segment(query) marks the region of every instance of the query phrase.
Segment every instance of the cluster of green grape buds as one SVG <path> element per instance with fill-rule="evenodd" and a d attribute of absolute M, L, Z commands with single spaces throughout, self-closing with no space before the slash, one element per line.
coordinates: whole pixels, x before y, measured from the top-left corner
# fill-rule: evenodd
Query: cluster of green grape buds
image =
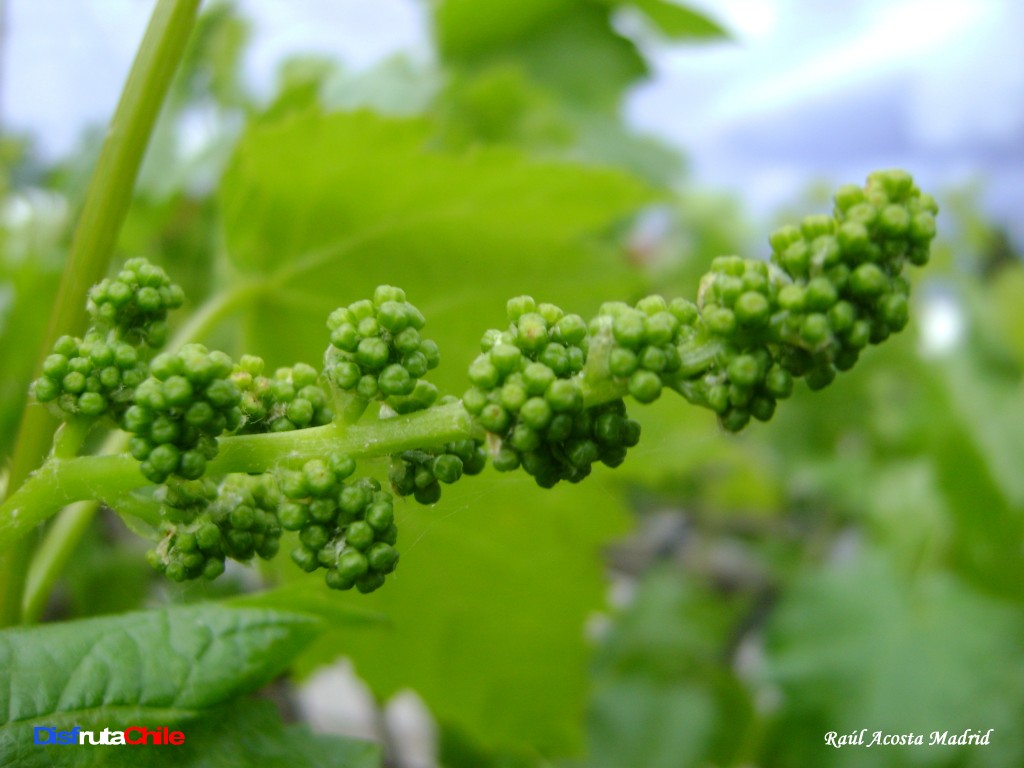
<path fill-rule="evenodd" d="M 120 339 L 135 344 L 143 344 L 152 348 L 159 348 L 165 343 L 167 336 L 166 318 L 169 310 L 180 308 L 184 300 L 184 293 L 180 286 L 172 283 L 164 271 L 143 258 L 134 258 L 127 261 L 115 277 L 102 280 L 89 291 L 87 308 L 95 326 L 112 329 Z"/>
<path fill-rule="evenodd" d="M 372 300 L 362 300 L 336 310 L 329 316 L 327 324 L 330 334 L 330 346 L 325 356 L 325 370 L 333 383 L 341 390 L 352 394 L 363 401 L 384 400 L 396 411 L 402 413 L 429 407 L 437 400 L 437 388 L 422 379 L 427 373 L 438 365 L 440 357 L 436 343 L 420 335 L 425 322 L 421 312 L 407 300 L 403 290 L 390 286 L 377 286 Z"/>
<path fill-rule="evenodd" d="M 276 369 L 272 377 L 263 376 L 265 363 L 260 357 L 244 354 L 236 364 L 230 378 L 241 393 L 240 407 L 242 422 L 238 432 L 245 433 L 279 432 L 329 424 L 333 419 L 333 413 L 329 405 L 328 396 L 320 384 L 319 374 L 312 366 L 302 363 Z"/>
<path fill-rule="evenodd" d="M 472 386 L 463 396 L 463 405 L 492 436 L 493 465 L 500 471 L 509 471 L 521 466 L 543 487 L 550 487 L 562 480 L 577 482 L 590 474 L 593 463 L 600 461 L 612 467 L 622 462 L 625 448 L 635 444 L 640 432 L 637 424 L 626 418 L 621 400 L 591 409 L 585 406 L 582 374 L 591 344 L 588 326 L 579 315 L 567 314 L 553 304 L 537 304 L 532 298 L 524 296 L 510 300 L 507 308 L 510 325 L 506 331 L 489 330 L 481 341 L 482 352 L 468 368 Z"/>
<path fill-rule="evenodd" d="M 698 382 L 675 380 L 676 387 L 717 412 L 722 425 L 733 432 L 743 428 L 752 416 L 764 421 L 772 417 L 778 399 L 790 396 L 794 378 L 803 378 L 811 389 L 821 389 L 856 363 L 862 350 L 903 329 L 908 321 L 909 283 L 902 273 L 906 264 L 921 265 L 927 263 L 937 207 L 932 196 L 920 193 L 909 175 L 901 171 L 872 173 L 865 188 L 847 185 L 836 193 L 834 215 L 807 216 L 799 226 L 784 226 L 771 235 L 772 265 L 734 257 L 717 257 L 701 285 L 699 335 L 690 345 L 704 344 L 715 352 L 715 358 Z"/>
<path fill-rule="evenodd" d="M 441 484 L 451 484 L 457 481 L 464 475 L 475 475 L 480 473 L 486 465 L 486 456 L 481 442 L 473 440 L 463 440 L 445 444 L 440 450 L 409 450 L 393 456 L 389 474 L 389 480 L 394 491 L 401 496 L 413 496 L 420 504 L 435 504 L 441 498 Z"/>
<path fill-rule="evenodd" d="M 283 529 L 298 532 L 300 544 L 292 552 L 292 560 L 303 570 L 309 572 L 322 568 L 326 569 L 325 582 L 332 589 L 346 590 L 355 587 L 362 593 L 372 592 L 383 584 L 386 576 L 395 569 L 399 557 L 395 546 L 398 530 L 395 524 L 392 496 L 374 479 L 363 478 L 351 483 L 344 482 L 355 472 L 355 462 L 345 454 L 333 454 L 326 460 L 315 459 L 306 462 L 301 470 L 281 471 L 277 482 L 284 499 L 278 509 L 278 519 Z"/>
<path fill-rule="evenodd" d="M 241 393 L 230 377 L 234 367 L 232 359 L 221 351 L 210 351 L 200 344 L 188 344 L 176 353 L 161 353 L 150 363 L 150 376 L 135 389 L 133 405 L 127 409 L 122 420 L 123 429 L 133 434 L 128 449 L 140 463 L 141 472 L 153 483 L 162 483 L 172 476 L 195 480 L 204 474 L 207 462 L 217 454 L 217 436 L 240 427 L 242 417 L 240 409 Z"/>
<path fill-rule="evenodd" d="M 692 303 L 683 299 L 675 299 L 670 303 L 660 296 L 653 295 L 641 299 L 634 308 L 622 302 L 609 302 L 602 305 L 598 314 L 589 324 L 592 350 L 588 360 L 588 374 L 597 377 L 609 376 L 614 380 L 626 383 L 628 393 L 639 402 L 646 404 L 653 402 L 660 396 L 664 377 L 669 377 L 678 373 L 683 363 L 678 345 L 692 336 L 697 310 Z"/>
<path fill-rule="evenodd" d="M 51 353 L 44 361 L 40 376 L 31 387 L 36 401 L 53 406 L 62 417 L 96 418 L 107 415 L 118 421 L 130 404 L 134 390 L 147 376 L 146 361 L 153 351 L 165 342 L 167 335 L 166 314 L 183 303 L 183 293 L 180 287 L 172 283 L 164 271 L 141 258 L 129 259 L 114 278 L 104 279 L 90 290 L 87 307 L 92 323 L 84 337 L 62 336 L 57 340 Z"/>
<path fill-rule="evenodd" d="M 60 337 L 55 344 L 52 353 L 44 359 L 40 378 L 33 383 L 32 390 L 35 399 L 41 403 L 53 403 L 64 416 L 98 417 L 108 413 L 117 419 L 131 403 L 134 389 L 146 378 L 147 370 L 135 347 L 125 342 L 108 342 L 105 336 L 92 331 L 83 340 L 68 335 Z"/>
<path fill-rule="evenodd" d="M 193 481 L 174 481 L 160 488 L 158 495 L 162 503 L 163 520 L 160 525 L 161 538 L 156 548 L 147 553 L 151 565 L 169 578 L 178 582 L 198 578 L 214 579 L 224 572 L 226 557 L 244 563 L 256 556 L 269 560 L 278 553 L 282 531 L 275 512 L 280 502 L 280 495 L 268 476 L 232 475 L 225 476 L 219 485 L 206 478 Z"/>

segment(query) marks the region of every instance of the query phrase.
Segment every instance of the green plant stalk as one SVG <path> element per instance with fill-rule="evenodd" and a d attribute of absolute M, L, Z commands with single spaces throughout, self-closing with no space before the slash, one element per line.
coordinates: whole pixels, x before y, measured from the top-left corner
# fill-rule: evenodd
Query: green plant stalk
<path fill-rule="evenodd" d="M 227 437 L 219 439 L 219 454 L 209 465 L 209 473 L 214 476 L 233 472 L 260 473 L 279 467 L 296 467 L 307 461 L 337 451 L 346 453 L 357 459 L 382 456 L 411 449 L 438 446 L 455 440 L 484 437 L 484 432 L 459 402 L 411 414 L 380 420 L 369 424 L 344 427 L 334 424 L 288 432 Z M 0 506 L 0 548 L 9 547 L 44 520 L 71 502 L 93 499 L 104 501 L 149 483 L 140 473 L 138 462 L 129 455 L 118 454 L 67 458 L 52 457 Z"/>
<path fill-rule="evenodd" d="M 99 508 L 98 501 L 89 500 L 75 503 L 64 508 L 45 532 L 28 566 L 22 606 L 22 621 L 29 624 L 37 621 L 45 607 L 52 589 L 93 520 Z M 168 344 L 168 349 L 178 349 L 184 344 L 204 338 L 224 318 L 246 300 L 264 290 L 264 284 L 254 281 L 238 283 L 232 289 L 219 292 L 196 311 Z M 108 436 L 99 449 L 98 454 L 121 453 L 126 449 L 128 434 L 115 432 Z M 70 452 L 57 450 L 61 432 L 57 434 L 54 451 L 58 456 L 69 458 L 77 452 L 77 446 Z M 120 513 L 133 514 L 125 508 L 124 497 L 120 497 L 114 506 Z"/>
<path fill-rule="evenodd" d="M 262 473 L 281 467 L 295 468 L 310 460 L 338 451 L 358 459 L 384 456 L 408 450 L 437 447 L 449 442 L 466 439 L 483 439 L 486 433 L 460 401 L 417 412 L 350 426 L 340 423 L 286 432 L 220 437 L 218 456 L 209 464 L 208 473 L 213 476 L 231 473 Z M 148 483 L 141 474 L 137 460 L 123 453 L 69 458 L 52 457 L 0 507 L 0 549 L 8 547 L 67 504 L 84 500 L 110 501 Z M 591 406 L 621 398 L 626 394 L 627 384 L 606 378 L 594 383 L 584 381 L 584 403 Z M 81 536 L 82 523 L 69 520 L 59 526 L 58 537 Z M 53 555 L 67 556 L 67 542 L 53 541 L 45 550 Z M 68 515 L 74 518 L 93 515 L 94 510 L 76 505 Z M 53 559 L 45 569 L 55 574 L 64 562 Z M 48 588 L 54 580 L 44 581 L 41 576 L 33 581 L 37 589 Z M 29 602 L 38 609 L 43 598 L 34 591 Z M 706 356 L 708 365 L 714 356 Z"/>
<path fill-rule="evenodd" d="M 81 298 L 103 276 L 129 205 L 137 174 L 154 125 L 175 71 L 182 57 L 196 17 L 200 0 L 158 0 L 111 123 L 89 186 L 44 339 L 36 370 L 58 336 L 78 329 L 84 325 L 85 311 Z M 53 421 L 44 409 L 26 407 L 23 412 L 11 462 L 9 489 L 17 489 L 44 457 L 53 431 Z M 22 596 L 31 549 L 24 546 L 0 553 L 0 627 L 17 623 L 20 618 Z"/>

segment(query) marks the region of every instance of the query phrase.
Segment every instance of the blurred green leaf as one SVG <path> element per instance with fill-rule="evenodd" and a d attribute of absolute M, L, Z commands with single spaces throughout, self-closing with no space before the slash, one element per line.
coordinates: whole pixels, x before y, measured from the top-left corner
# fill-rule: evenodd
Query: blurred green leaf
<path fill-rule="evenodd" d="M 190 723 L 182 729 L 186 736 L 185 744 L 172 748 L 140 748 L 121 750 L 79 749 L 74 751 L 95 756 L 95 766 L 135 768 L 144 754 L 146 768 L 237 768 L 241 766 L 259 766 L 263 768 L 377 768 L 381 765 L 379 745 L 354 739 L 314 734 L 302 726 L 285 726 L 272 703 L 265 701 L 240 700 L 222 708 L 208 712 L 200 719 Z"/>
<path fill-rule="evenodd" d="M 1019 371 L 1007 370 L 1000 363 L 986 360 L 979 347 L 972 347 L 950 357 L 937 366 L 948 390 L 949 403 L 979 450 L 983 453 L 985 462 L 1000 490 L 1010 504 L 1024 511 L 1024 473 L 1021 469 L 1024 464 L 1024 380 Z"/>
<path fill-rule="evenodd" d="M 447 62 L 461 69 L 476 69 L 513 62 L 522 67 L 534 81 L 572 103 L 614 110 L 625 90 L 647 74 L 647 66 L 633 42 L 619 35 L 612 26 L 609 8 L 601 3 L 584 0 L 496 0 L 485 5 L 468 0 L 445 0 L 435 10 L 435 25 L 442 54 Z"/>
<path fill-rule="evenodd" d="M 302 614 L 315 617 L 334 627 L 357 627 L 389 624 L 388 617 L 349 600 L 336 591 L 325 589 L 322 584 L 304 581 L 261 592 L 243 595 L 225 600 L 224 604 L 233 607 L 270 609 Z"/>
<path fill-rule="evenodd" d="M 595 686 L 588 721 L 588 766 L 595 768 L 617 768 L 630 765 L 651 768 L 730 763 L 749 718 L 749 705 L 727 663 L 727 650 L 750 602 L 746 597 L 727 598 L 697 584 L 677 568 L 654 568 L 637 586 L 636 596 L 624 613 L 616 618 L 596 657 L 594 673 Z"/>
<path fill-rule="evenodd" d="M 244 324 L 248 352 L 262 354 L 275 364 L 319 359 L 326 344 L 325 318 L 333 308 L 373 294 L 373 287 L 382 283 L 402 285 L 427 318 L 426 334 L 438 340 L 445 359 L 434 380 L 458 393 L 466 387 L 465 370 L 486 327 L 504 325 L 506 299 L 527 292 L 572 311 L 591 312 L 605 299 L 623 295 L 638 278 L 611 248 L 602 247 L 594 236 L 653 196 L 642 184 L 619 172 L 532 161 L 515 151 L 489 148 L 458 155 L 428 149 L 431 126 L 427 121 L 385 119 L 366 113 L 328 115 L 311 113 L 248 130 L 223 184 L 221 199 L 227 252 L 242 276 L 260 288 L 246 308 Z"/>
<path fill-rule="evenodd" d="M 977 593 L 946 573 L 924 572 L 907 579 L 880 553 L 866 553 L 847 563 L 806 570 L 787 593 L 769 623 L 763 684 L 776 689 L 781 701 L 764 751 L 777 765 L 858 766 L 1006 766 L 1024 763 L 1024 735 L 1018 727 L 1024 716 L 1024 657 L 1019 640 L 1024 627 L 1018 608 Z M 932 732 L 995 729 L 989 747 L 889 747 L 865 752 L 862 748 L 835 749 L 824 744 L 825 732 L 849 733 L 864 728 L 899 734 L 924 734 L 926 744 Z"/>
<path fill-rule="evenodd" d="M 671 38 L 685 40 L 713 40 L 727 38 L 728 34 L 726 30 L 708 16 L 693 9 L 676 3 L 672 0 L 604 0 L 610 4 L 621 6 L 630 5 L 643 12 L 661 33 Z"/>
<path fill-rule="evenodd" d="M 334 659 L 342 652 L 351 656 L 360 675 L 384 698 L 405 687 L 414 687 L 441 722 L 454 724 L 484 748 L 522 745 L 545 754 L 565 754 L 580 748 L 580 721 L 587 685 L 583 623 L 603 602 L 606 585 L 597 549 L 623 530 L 627 519 L 620 499 L 605 488 L 599 475 L 582 485 L 543 491 L 526 479 L 488 474 L 445 489 L 441 505 L 430 509 L 411 503 L 396 509 L 402 561 L 388 588 L 355 600 L 392 618 L 389 630 L 326 633 L 301 663 L 307 669 Z"/>
<path fill-rule="evenodd" d="M 243 693 L 253 691 L 284 670 L 319 629 L 316 621 L 306 616 L 265 610 L 226 609 L 213 603 L 0 631 L 0 755 L 0 766 L 49 766 L 61 747 L 41 749 L 33 745 L 32 727 L 42 725 L 67 730 L 75 726 L 118 729 L 126 724 L 167 725 L 192 718 Z"/>
<path fill-rule="evenodd" d="M 553 19 L 582 4 L 577 0 L 495 0 L 486 4 L 470 0 L 444 0 L 435 5 L 434 18 L 435 33 L 442 55 L 456 60 L 480 57 L 530 35 Z"/>

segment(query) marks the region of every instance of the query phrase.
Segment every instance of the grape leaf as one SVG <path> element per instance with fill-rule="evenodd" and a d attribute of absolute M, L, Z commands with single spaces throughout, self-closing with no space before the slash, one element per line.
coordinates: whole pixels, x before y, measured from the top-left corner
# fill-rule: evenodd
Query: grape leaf
<path fill-rule="evenodd" d="M 342 652 L 351 656 L 358 672 L 385 698 L 406 686 L 416 689 L 439 720 L 457 726 L 486 748 L 526 745 L 552 755 L 578 750 L 587 683 L 584 623 L 591 613 L 601 607 L 606 586 L 597 548 L 624 529 L 626 518 L 621 499 L 604 488 L 600 474 L 581 485 L 544 491 L 525 478 L 504 476 L 490 481 L 488 474 L 445 489 L 441 503 L 434 509 L 410 503 L 397 507 L 401 564 L 384 588 L 366 597 L 353 594 L 353 599 L 391 617 L 388 629 L 326 632 L 300 664 L 307 669 L 334 659 Z"/>
<path fill-rule="evenodd" d="M 167 748 L 159 747 L 139 748 L 120 750 L 106 750 L 95 748 L 87 751 L 102 759 L 95 765 L 113 768 L 138 766 L 140 758 L 144 754 L 146 768 L 234 768 L 251 765 L 263 768 L 380 768 L 380 750 L 377 744 L 342 737 L 313 734 L 305 727 L 284 725 L 274 706 L 266 701 L 241 700 L 211 711 L 183 728 L 187 740 L 182 746 Z"/>
<path fill-rule="evenodd" d="M 613 28 L 610 10 L 606 5 L 585 0 L 544 0 L 538 1 L 500 0 L 484 5 L 465 0 L 447 0 L 435 10 L 435 24 L 441 52 L 447 63 L 461 69 L 479 69 L 501 64 L 517 63 L 534 81 L 571 103 L 614 111 L 626 89 L 648 74 L 647 65 L 633 42 L 618 34 Z"/>
<path fill-rule="evenodd" d="M 767 663 L 763 681 L 774 687 L 783 706 L 765 749 L 784 765 L 861 766 L 868 755 L 873 766 L 907 766 L 911 750 L 914 765 L 1005 766 L 1024 762 L 1024 736 L 1018 726 L 1024 716 L 1024 659 L 1018 642 L 1024 627 L 1018 609 L 1011 604 L 986 597 L 944 573 L 921 573 L 908 580 L 880 554 L 869 552 L 848 563 L 803 572 L 771 618 L 767 636 Z M 866 727 L 871 732 L 924 734 L 926 744 L 932 731 L 994 730 L 991 746 L 981 748 L 919 747 L 837 750 L 824 744 L 825 732 L 849 733 Z"/>
<path fill-rule="evenodd" d="M 41 748 L 33 744 L 33 727 L 48 726 L 67 731 L 76 726 L 121 729 L 128 725 L 168 725 L 193 717 L 236 696 L 256 689 L 285 669 L 316 632 L 319 624 L 312 618 L 291 613 L 249 609 L 228 609 L 211 604 L 171 608 L 3 631 L 0 638 L 0 766 L 49 766 L 62 746 Z"/>
<path fill-rule="evenodd" d="M 264 355 L 273 365 L 319 359 L 327 342 L 324 318 L 336 307 L 370 295 L 377 283 L 400 284 L 427 317 L 426 335 L 439 341 L 444 359 L 432 379 L 460 394 L 466 386 L 465 370 L 485 329 L 505 323 L 504 303 L 511 296 L 526 292 L 578 312 L 593 312 L 603 300 L 629 295 L 639 278 L 615 252 L 596 241 L 595 236 L 654 196 L 645 186 L 621 172 L 533 161 L 517 151 L 492 149 L 456 154 L 430 150 L 431 123 L 423 120 L 384 119 L 368 113 L 324 115 L 312 113 L 250 128 L 242 139 L 221 190 L 224 236 L 231 262 L 241 275 L 235 286 L 245 301 L 246 351 Z"/>
<path fill-rule="evenodd" d="M 713 40 L 726 38 L 728 35 L 724 28 L 707 16 L 690 8 L 682 6 L 668 0 L 612 0 L 618 3 L 632 5 L 643 12 L 659 31 L 670 38 L 696 40 Z"/>

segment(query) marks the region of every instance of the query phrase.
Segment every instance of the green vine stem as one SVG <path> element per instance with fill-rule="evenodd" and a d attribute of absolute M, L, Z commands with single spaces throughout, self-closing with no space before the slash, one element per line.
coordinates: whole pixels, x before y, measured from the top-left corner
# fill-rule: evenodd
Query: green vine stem
<path fill-rule="evenodd" d="M 156 120 L 175 71 L 182 57 L 198 11 L 200 0 L 158 0 L 112 120 L 88 189 L 41 350 L 48 351 L 58 335 L 83 327 L 85 310 L 80 297 L 104 274 L 129 205 L 138 171 Z M 15 492 L 44 457 L 52 434 L 52 419 L 44 409 L 26 407 L 23 413 L 11 462 L 9 488 Z M 0 627 L 18 623 L 31 548 L 24 545 L 0 553 Z"/>
<path fill-rule="evenodd" d="M 334 424 L 288 432 L 222 437 L 218 457 L 208 465 L 210 473 L 215 475 L 235 472 L 260 473 L 280 466 L 297 467 L 306 461 L 338 450 L 358 459 L 388 455 L 410 449 L 428 447 L 462 439 L 484 437 L 482 430 L 459 402 L 407 415 L 383 419 L 369 424 L 344 427 Z M 52 457 L 0 506 L 0 547 L 8 547 L 67 504 L 88 499 L 107 500 L 112 495 L 123 494 L 148 483 L 140 473 L 138 462 L 130 456 L 118 454 L 67 458 Z"/>

